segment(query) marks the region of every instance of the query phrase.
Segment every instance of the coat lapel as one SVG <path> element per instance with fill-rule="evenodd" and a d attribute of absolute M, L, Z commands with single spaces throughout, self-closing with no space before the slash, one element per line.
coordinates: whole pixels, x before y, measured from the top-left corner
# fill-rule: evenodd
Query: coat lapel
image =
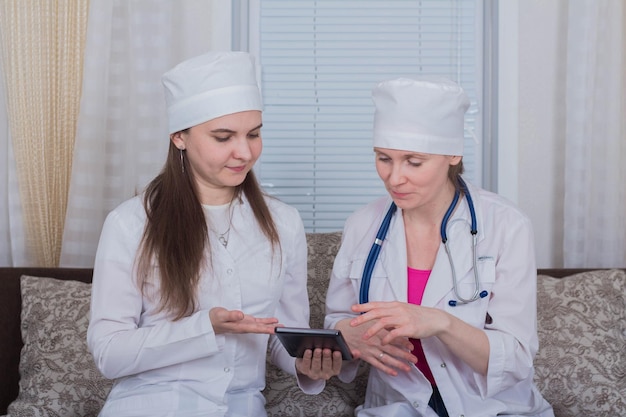
<path fill-rule="evenodd" d="M 383 242 L 384 247 L 380 255 L 380 261 L 387 274 L 387 278 L 393 295 L 390 299 L 402 301 L 407 301 L 407 267 L 406 244 L 403 219 L 401 208 L 394 215 L 388 232 L 387 239 Z"/>

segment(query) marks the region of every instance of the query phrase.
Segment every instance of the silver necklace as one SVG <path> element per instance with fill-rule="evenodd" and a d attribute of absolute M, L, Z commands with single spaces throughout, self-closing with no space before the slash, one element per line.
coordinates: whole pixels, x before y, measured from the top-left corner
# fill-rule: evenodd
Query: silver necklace
<path fill-rule="evenodd" d="M 232 226 L 232 219 L 234 208 L 234 204 L 233 206 L 232 201 L 229 207 L 229 216 L 228 227 L 226 231 L 222 233 L 218 233 L 218 232 L 212 229 L 211 230 L 217 235 L 218 239 L 219 242 L 226 248 L 228 244 L 230 231 Z"/>
<path fill-rule="evenodd" d="M 230 228 L 231 230 L 231 226 L 229 223 L 229 226 L 227 230 L 223 233 L 218 235 L 218 239 L 221 244 L 225 247 L 227 247 L 228 243 Z"/>

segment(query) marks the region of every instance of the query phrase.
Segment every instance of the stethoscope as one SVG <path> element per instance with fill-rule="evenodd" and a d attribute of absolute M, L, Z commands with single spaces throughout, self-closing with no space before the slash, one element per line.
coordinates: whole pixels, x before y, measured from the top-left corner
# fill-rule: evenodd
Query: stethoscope
<path fill-rule="evenodd" d="M 478 275 L 476 250 L 477 240 L 477 224 L 475 211 L 473 201 L 465 183 L 459 176 L 460 190 L 456 190 L 452 201 L 443 218 L 440 230 L 441 237 L 451 268 L 454 294 L 458 300 L 449 300 L 448 304 L 452 307 L 473 302 L 487 296 L 488 292 L 484 290 L 480 292 L 480 284 Z M 475 288 L 474 292 L 470 298 L 465 298 L 460 295 L 457 288 L 457 279 L 454 265 L 448 243 L 447 232 L 447 228 L 448 222 L 457 204 L 460 197 L 460 192 L 462 192 L 467 202 L 470 213 L 471 220 L 470 231 L 472 238 L 473 267 Z M 360 289 L 359 300 L 360 304 L 367 303 L 369 298 L 369 289 L 372 273 L 383 243 L 387 234 L 391 220 L 398 207 L 392 202 L 382 222 L 367 258 L 363 272 Z"/>

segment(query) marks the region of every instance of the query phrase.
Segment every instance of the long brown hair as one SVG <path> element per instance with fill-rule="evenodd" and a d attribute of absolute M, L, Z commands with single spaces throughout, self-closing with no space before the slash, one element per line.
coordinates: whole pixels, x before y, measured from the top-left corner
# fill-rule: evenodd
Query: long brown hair
<path fill-rule="evenodd" d="M 210 252 L 207 221 L 197 192 L 195 180 L 187 162 L 186 155 L 170 142 L 169 152 L 163 169 L 147 186 L 144 196 L 144 203 L 147 219 L 137 259 L 137 275 L 138 283 L 141 287 L 147 278 L 155 273 L 154 265 L 158 267 L 158 276 L 152 277 L 160 280 L 160 310 L 171 312 L 175 321 L 194 312 L 197 306 L 197 289 L 202 271 L 211 260 L 205 255 Z M 280 243 L 276 226 L 255 175 L 251 170 L 243 182 L 235 188 L 234 199 L 239 199 L 242 192 L 249 202 L 255 217 L 261 229 L 274 248 Z"/>

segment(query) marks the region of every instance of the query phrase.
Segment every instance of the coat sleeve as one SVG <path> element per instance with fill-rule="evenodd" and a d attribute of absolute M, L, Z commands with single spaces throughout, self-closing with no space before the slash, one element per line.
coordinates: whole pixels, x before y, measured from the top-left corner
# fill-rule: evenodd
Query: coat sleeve
<path fill-rule="evenodd" d="M 134 259 L 143 228 L 143 222 L 136 216 L 121 216 L 119 212 L 113 211 L 107 217 L 102 230 L 94 267 L 91 302 L 91 314 L 87 337 L 88 345 L 98 368 L 105 377 L 113 379 L 189 361 L 216 353 L 223 342 L 223 336 L 216 337 L 210 322 L 207 311 L 200 311 L 190 316 L 174 322 L 167 320 L 160 320 L 152 326 L 139 327 L 144 300 L 133 273 Z"/>

